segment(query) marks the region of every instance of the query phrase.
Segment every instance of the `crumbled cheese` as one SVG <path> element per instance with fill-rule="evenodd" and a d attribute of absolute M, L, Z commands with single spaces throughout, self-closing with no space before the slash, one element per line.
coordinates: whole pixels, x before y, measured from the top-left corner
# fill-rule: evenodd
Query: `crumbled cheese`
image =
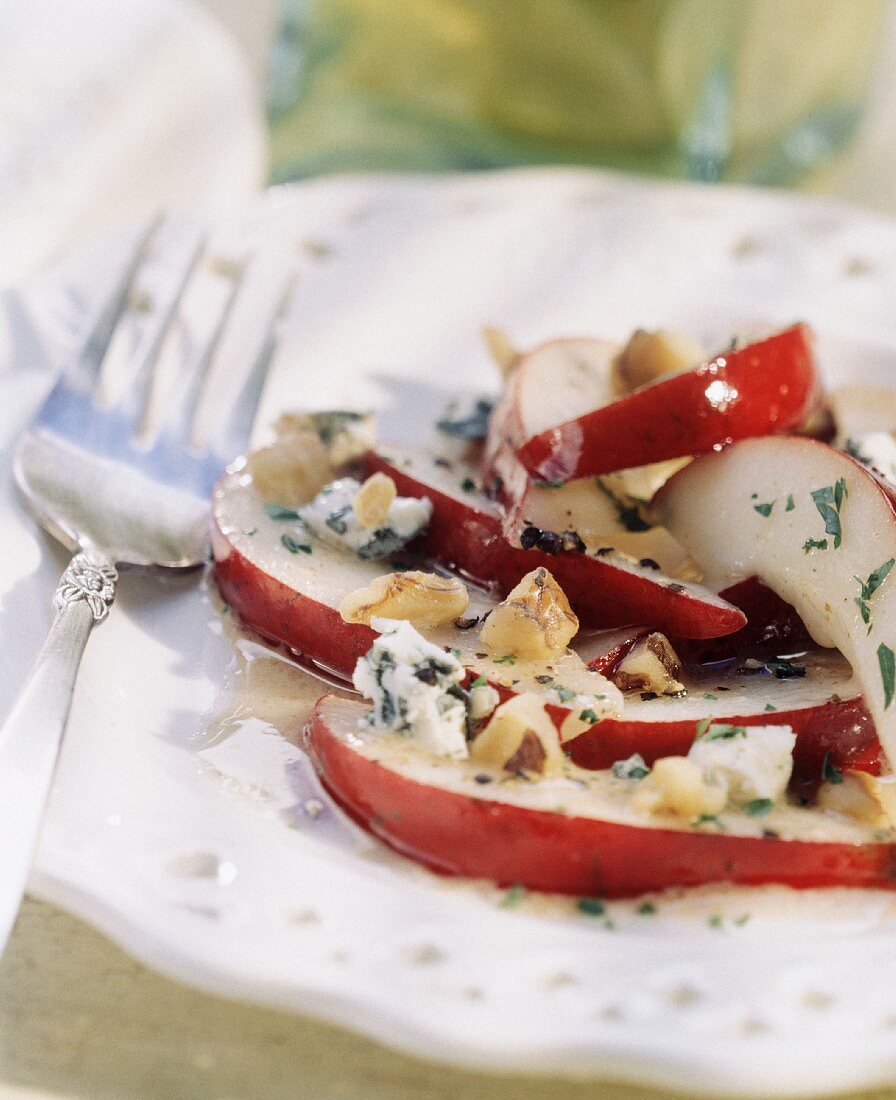
<path fill-rule="evenodd" d="M 339 479 L 324 487 L 311 502 L 299 510 L 299 514 L 307 529 L 318 538 L 332 546 L 353 551 L 365 559 L 385 558 L 396 552 L 420 533 L 429 522 L 432 512 L 432 504 L 427 498 L 397 497 L 390 504 L 386 518 L 378 527 L 366 526 L 356 514 L 353 503 L 361 485 L 355 478 Z"/>
<path fill-rule="evenodd" d="M 367 720 L 371 728 L 408 735 L 431 752 L 455 759 L 466 759 L 467 697 L 461 683 L 465 674 L 463 667 L 454 656 L 426 640 L 406 621 L 374 618 L 371 624 L 380 634 L 367 654 L 358 660 L 352 677 L 355 688 L 374 702 Z"/>
<path fill-rule="evenodd" d="M 497 690 L 488 684 L 480 684 L 469 688 L 469 718 L 474 722 L 482 721 L 490 715 L 500 703 L 500 695 Z"/>
<path fill-rule="evenodd" d="M 695 739 L 687 757 L 701 768 L 707 781 L 727 787 L 729 801 L 740 805 L 759 799 L 777 800 L 784 793 L 791 775 L 793 763 L 792 755 L 796 738 L 790 726 L 775 725 L 761 726 L 736 726 L 710 725 L 706 731 Z"/>

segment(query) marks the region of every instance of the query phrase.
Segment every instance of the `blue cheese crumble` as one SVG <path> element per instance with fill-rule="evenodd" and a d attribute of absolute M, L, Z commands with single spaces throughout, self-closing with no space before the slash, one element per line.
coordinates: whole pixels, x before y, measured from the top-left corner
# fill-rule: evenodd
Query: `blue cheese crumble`
<path fill-rule="evenodd" d="M 339 479 L 324 487 L 311 502 L 297 510 L 307 530 L 322 541 L 332 546 L 353 552 L 363 559 L 375 559 L 386 558 L 399 550 L 426 528 L 432 513 L 432 503 L 426 498 L 404 497 L 396 496 L 389 506 L 385 519 L 375 526 L 365 525 L 358 516 L 353 503 L 361 485 L 355 478 L 348 477 Z"/>
<path fill-rule="evenodd" d="M 699 766 L 708 782 L 727 788 L 729 801 L 736 805 L 764 799 L 776 800 L 783 795 L 791 775 L 793 763 L 792 755 L 796 739 L 791 727 L 782 725 L 754 726 L 709 725 L 693 743 L 687 757 Z"/>
<path fill-rule="evenodd" d="M 353 675 L 355 689 L 374 702 L 366 723 L 373 729 L 406 735 L 434 754 L 460 760 L 469 756 L 466 738 L 468 715 L 468 696 L 461 684 L 465 675 L 464 667 L 454 656 L 428 641 L 407 621 L 373 618 L 371 624 L 380 634 L 367 654 L 358 660 Z"/>

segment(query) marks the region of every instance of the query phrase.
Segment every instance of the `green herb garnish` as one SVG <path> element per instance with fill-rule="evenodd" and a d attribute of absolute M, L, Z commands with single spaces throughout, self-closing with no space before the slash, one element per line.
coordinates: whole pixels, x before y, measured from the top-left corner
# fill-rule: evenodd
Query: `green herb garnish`
<path fill-rule="evenodd" d="M 786 679 L 801 678 L 806 676 L 806 671 L 805 667 L 793 663 L 783 658 L 775 657 L 771 657 L 765 663 L 769 671 L 773 672 L 776 678 L 781 679 Z"/>
<path fill-rule="evenodd" d="M 819 513 L 824 520 L 826 533 L 833 536 L 833 545 L 835 549 L 841 545 L 842 535 L 840 512 L 843 501 L 848 495 L 845 479 L 840 478 L 834 486 L 827 486 L 811 492 L 811 496 Z"/>
<path fill-rule="evenodd" d="M 598 898 L 580 898 L 577 903 L 577 909 L 584 914 L 591 916 L 601 916 L 605 915 L 606 909 L 604 902 Z"/>
<path fill-rule="evenodd" d="M 724 740 L 747 736 L 747 731 L 745 727 L 726 724 L 720 724 L 718 725 L 710 725 L 705 733 L 701 735 L 702 740 L 709 741 Z"/>
<path fill-rule="evenodd" d="M 525 898 L 527 891 L 521 884 L 513 884 L 507 891 L 499 904 L 503 908 L 510 908 L 517 907 Z"/>
<path fill-rule="evenodd" d="M 896 559 L 891 558 L 872 572 L 866 581 L 855 575 L 854 579 L 860 586 L 860 596 L 853 600 L 858 607 L 863 621 L 869 627 L 869 634 L 871 625 L 871 610 L 868 602 L 876 591 L 883 583 L 896 563 Z"/>
<path fill-rule="evenodd" d="M 564 487 L 567 481 L 563 480 L 550 480 L 539 478 L 533 480 L 533 486 L 544 489 L 558 489 Z"/>
<path fill-rule="evenodd" d="M 888 708 L 892 703 L 894 695 L 894 687 L 896 687 L 896 658 L 894 658 L 894 651 L 882 643 L 878 646 L 877 655 L 884 692 L 884 709 Z"/>
<path fill-rule="evenodd" d="M 474 492 L 476 489 L 476 483 L 474 479 L 470 477 L 465 477 L 461 482 L 460 487 L 465 492 Z"/>
<path fill-rule="evenodd" d="M 638 915 L 646 916 L 650 915 L 654 915 L 658 912 L 656 907 L 651 901 L 646 901 L 640 904 L 636 911 Z"/>
<path fill-rule="evenodd" d="M 288 534 L 281 535 L 281 543 L 290 553 L 295 554 L 302 552 L 308 554 L 312 554 L 312 547 L 307 544 L 301 543 L 297 540 Z"/>
<path fill-rule="evenodd" d="M 516 655 L 511 654 L 507 654 L 494 658 L 494 664 L 502 664 L 513 665 L 516 661 Z"/>
<path fill-rule="evenodd" d="M 772 799 L 766 798 L 759 798 L 749 801 L 744 805 L 744 809 L 747 814 L 752 817 L 761 817 L 767 815 L 774 807 L 774 803 Z"/>
<path fill-rule="evenodd" d="M 596 724 L 600 719 L 593 709 L 587 708 L 580 712 L 578 720 L 587 722 L 591 725 Z"/>
<path fill-rule="evenodd" d="M 805 541 L 802 547 L 804 553 L 808 553 L 812 549 L 826 550 L 828 547 L 828 540 L 824 539 L 818 540 L 809 538 Z"/>
<path fill-rule="evenodd" d="M 776 712 L 778 708 L 771 704 L 767 703 L 764 708 L 764 712 Z"/>
<path fill-rule="evenodd" d="M 771 502 L 754 504 L 754 510 L 762 516 L 767 518 L 771 515 L 774 505 L 777 502 L 773 501 Z"/>
<path fill-rule="evenodd" d="M 824 755 L 821 773 L 822 779 L 838 785 L 843 782 L 843 774 L 841 770 L 832 763 L 830 750 Z"/>
<path fill-rule="evenodd" d="M 785 510 L 785 512 L 789 512 L 793 511 L 795 507 L 795 503 L 794 498 L 792 494 L 788 495 Z"/>
<path fill-rule="evenodd" d="M 550 686 L 557 694 L 561 703 L 565 703 L 575 698 L 576 692 L 573 691 L 554 681 L 553 681 Z"/>
<path fill-rule="evenodd" d="M 287 508 L 275 503 L 270 503 L 265 506 L 265 510 L 269 518 L 273 520 L 297 520 L 299 516 L 298 512 L 294 509 Z"/>

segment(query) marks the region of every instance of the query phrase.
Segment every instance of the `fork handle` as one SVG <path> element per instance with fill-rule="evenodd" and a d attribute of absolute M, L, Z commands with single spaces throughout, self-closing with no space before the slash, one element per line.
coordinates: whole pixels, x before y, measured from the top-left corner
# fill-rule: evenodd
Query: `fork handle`
<path fill-rule="evenodd" d="M 23 896 L 69 710 L 80 661 L 93 626 L 105 618 L 114 598 L 117 575 L 112 565 L 81 553 L 75 555 L 64 573 L 53 600 L 57 615 L 31 673 L 0 733 L 0 933 L 0 954 L 4 949 Z"/>

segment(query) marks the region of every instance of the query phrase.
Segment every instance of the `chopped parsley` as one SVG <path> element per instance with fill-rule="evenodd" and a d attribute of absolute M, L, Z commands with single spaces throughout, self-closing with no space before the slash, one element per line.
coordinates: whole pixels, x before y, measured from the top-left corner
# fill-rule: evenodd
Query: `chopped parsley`
<path fill-rule="evenodd" d="M 711 717 L 706 717 L 697 723 L 696 728 L 696 737 L 702 737 L 707 731 L 712 721 Z"/>
<path fill-rule="evenodd" d="M 795 508 L 795 503 L 794 498 L 792 494 L 788 495 L 785 510 L 785 512 L 792 512 Z"/>
<path fill-rule="evenodd" d="M 616 761 L 612 766 L 612 773 L 617 778 L 633 780 L 641 780 L 650 773 L 650 769 L 641 755 L 636 753 L 624 760 Z"/>
<path fill-rule="evenodd" d="M 302 552 L 308 554 L 312 554 L 312 548 L 309 544 L 301 543 L 297 540 L 288 534 L 281 535 L 281 543 L 290 553 L 295 554 Z"/>
<path fill-rule="evenodd" d="M 708 919 L 708 925 L 715 929 L 722 930 L 724 927 L 724 917 L 720 914 L 713 914 Z"/>
<path fill-rule="evenodd" d="M 465 477 L 460 484 L 461 489 L 465 492 L 474 492 L 476 489 L 476 481 L 471 477 Z"/>
<path fill-rule="evenodd" d="M 747 737 L 747 729 L 743 726 L 738 726 L 727 724 L 721 724 L 717 725 L 709 725 L 706 731 L 698 736 L 704 741 L 730 740 L 739 737 Z"/>
<path fill-rule="evenodd" d="M 778 708 L 771 704 L 767 703 L 764 708 L 764 712 L 776 712 Z"/>
<path fill-rule="evenodd" d="M 606 909 L 604 902 L 598 898 L 593 898 L 588 897 L 584 898 L 580 898 L 577 903 L 577 908 L 580 912 L 589 916 L 601 916 L 605 915 Z"/>
<path fill-rule="evenodd" d="M 276 521 L 285 520 L 295 520 L 299 519 L 299 514 L 295 509 L 291 509 L 275 503 L 269 503 L 264 507 L 269 518 Z"/>
<path fill-rule="evenodd" d="M 470 689 L 485 686 L 487 685 L 487 678 L 483 675 L 479 675 L 469 684 Z"/>
<path fill-rule="evenodd" d="M 821 773 L 822 779 L 835 784 L 841 784 L 843 781 L 843 772 L 830 760 L 831 754 L 828 750 L 823 759 Z"/>
<path fill-rule="evenodd" d="M 848 496 L 848 492 L 845 479 L 840 477 L 834 486 L 827 486 L 811 492 L 811 496 L 818 511 L 825 523 L 825 532 L 833 537 L 833 545 L 835 549 L 840 547 L 842 539 L 842 532 L 840 512 L 843 500 Z"/>
<path fill-rule="evenodd" d="M 580 712 L 578 720 L 587 722 L 591 725 L 596 724 L 600 719 L 593 709 L 587 708 Z"/>
<path fill-rule="evenodd" d="M 894 650 L 882 643 L 878 646 L 877 655 L 884 692 L 884 709 L 888 708 L 892 703 L 894 695 L 894 687 L 896 687 L 896 658 L 894 658 Z"/>
<path fill-rule="evenodd" d="M 809 538 L 805 541 L 802 547 L 804 553 L 809 553 L 809 551 L 813 549 L 826 550 L 828 547 L 828 540 L 824 539 L 818 540 Z"/>
<path fill-rule="evenodd" d="M 565 703 L 575 698 L 576 694 L 577 693 L 552 680 L 551 687 L 553 691 L 555 691 L 558 696 L 561 703 Z"/>
<path fill-rule="evenodd" d="M 876 591 L 883 583 L 896 563 L 896 559 L 891 558 L 872 572 L 866 581 L 857 576 L 853 578 L 860 586 L 860 596 L 855 598 L 854 602 L 858 606 L 863 621 L 868 627 L 868 634 L 871 630 L 871 610 L 868 602 Z"/>
<path fill-rule="evenodd" d="M 705 824 L 713 824 L 721 831 L 725 831 L 725 827 L 715 814 L 702 813 L 691 823 L 695 828 Z"/>
<path fill-rule="evenodd" d="M 767 815 L 774 807 L 774 803 L 772 799 L 766 798 L 758 798 L 750 801 L 744 805 L 744 809 L 748 816 L 755 817 L 761 817 Z"/>
<path fill-rule="evenodd" d="M 521 904 L 525 897 L 527 892 L 525 888 L 520 884 L 513 884 L 507 891 L 499 904 L 503 908 L 514 908 Z"/>
<path fill-rule="evenodd" d="M 703 698 L 710 701 L 717 701 L 718 697 L 711 693 L 707 692 L 703 694 Z"/>
<path fill-rule="evenodd" d="M 513 665 L 516 661 L 516 655 L 512 654 L 507 654 L 494 658 L 494 664 L 502 664 Z"/>
<path fill-rule="evenodd" d="M 538 488 L 547 489 L 558 489 L 563 487 L 567 484 L 565 480 L 551 480 L 539 478 L 533 479 L 533 485 Z"/>
<path fill-rule="evenodd" d="M 769 671 L 773 672 L 777 679 L 786 679 L 801 678 L 806 676 L 806 668 L 779 657 L 771 657 L 765 663 Z"/>
<path fill-rule="evenodd" d="M 753 506 L 755 511 L 765 518 L 770 517 L 776 501 L 771 502 L 763 503 L 758 503 Z"/>
<path fill-rule="evenodd" d="M 636 911 L 638 915 L 645 916 L 655 915 L 658 912 L 656 907 L 651 901 L 645 901 L 639 905 Z"/>

